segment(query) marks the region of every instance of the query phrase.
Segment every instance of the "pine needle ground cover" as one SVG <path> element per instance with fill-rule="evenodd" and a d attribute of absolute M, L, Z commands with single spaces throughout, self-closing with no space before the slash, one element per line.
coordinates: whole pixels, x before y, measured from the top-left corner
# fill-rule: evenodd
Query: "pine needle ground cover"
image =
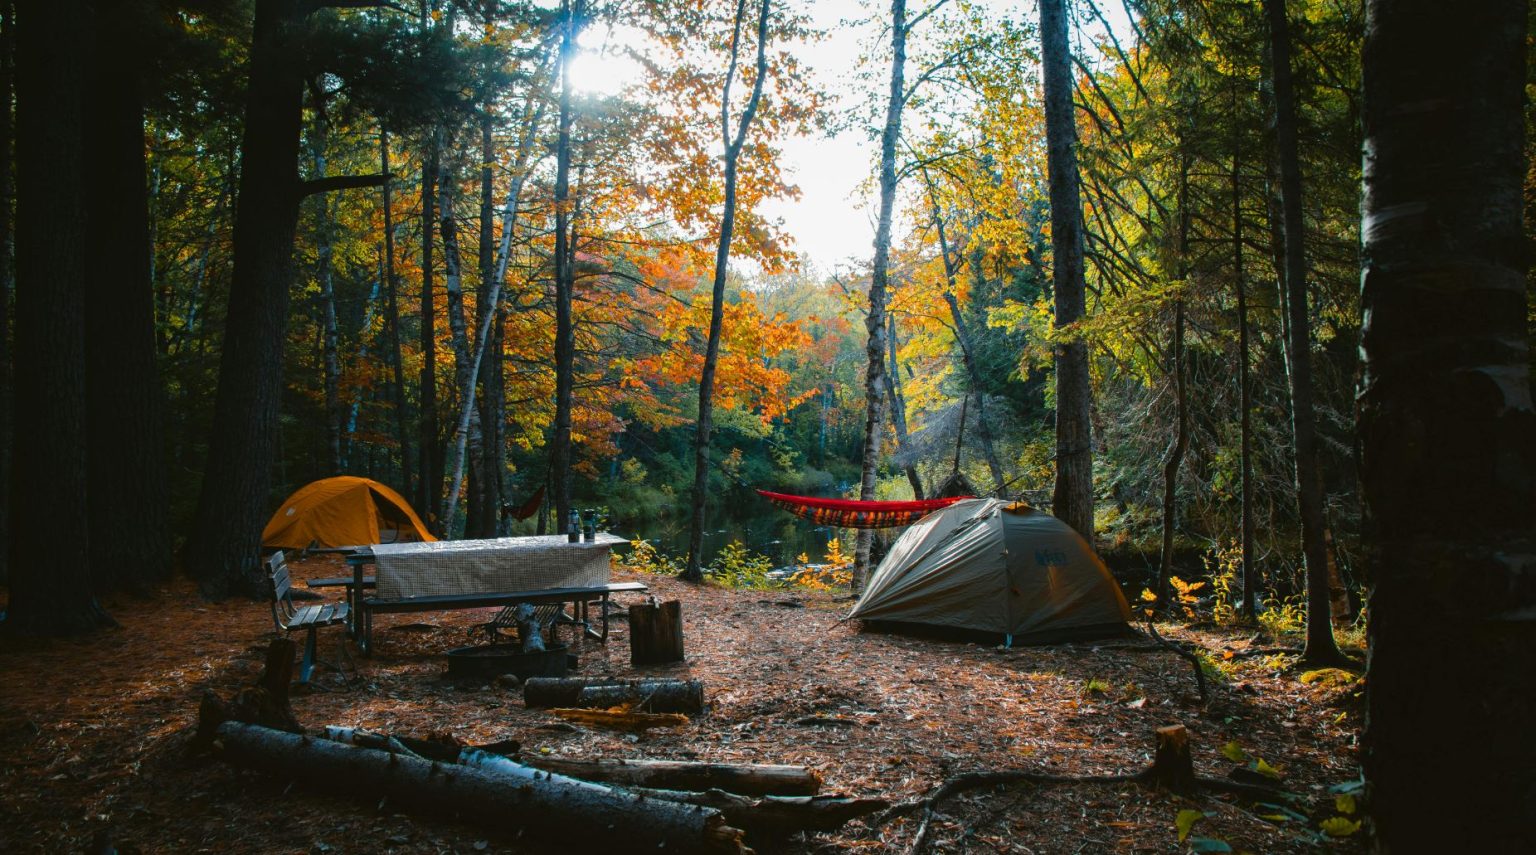
<path fill-rule="evenodd" d="M 443 680 L 445 650 L 464 645 L 470 627 L 489 618 L 490 611 L 379 616 L 376 657 L 358 660 L 357 676 L 318 670 L 315 690 L 294 696 L 295 714 L 310 729 L 330 724 L 403 734 L 447 733 L 467 744 L 519 739 L 524 753 L 590 758 L 652 758 L 806 765 L 824 775 L 824 791 L 910 802 L 953 776 L 980 770 L 1026 769 L 1060 775 L 1135 773 L 1151 760 L 1154 729 L 1175 722 L 1188 726 L 1198 774 L 1272 779 L 1297 799 L 1268 807 L 1210 794 L 1188 799 L 1129 785 L 1019 785 L 973 790 L 940 803 L 925 832 L 925 852 L 1232 852 L 1362 851 L 1353 798 L 1334 792 L 1358 777 L 1356 684 L 1345 674 L 1322 679 L 1292 668 L 1287 656 L 1243 656 L 1251 633 L 1164 625 L 1161 634 L 1207 648 L 1216 687 L 1209 704 L 1199 704 L 1188 662 L 1133 640 L 1013 649 L 870 632 L 840 620 L 851 602 L 837 592 L 734 590 L 619 572 L 615 580 L 645 580 L 660 599 L 682 600 L 688 661 L 643 673 L 703 680 L 711 709 L 682 727 L 632 734 L 568 725 L 546 711 L 525 709 L 520 692 L 497 685 L 456 685 Z M 153 599 L 108 602 L 122 628 L 86 641 L 0 643 L 0 852 L 79 852 L 104 831 L 125 852 L 390 852 L 401 853 L 581 851 L 579 828 L 559 847 L 521 837 L 512 819 L 499 830 L 408 814 L 402 805 L 377 803 L 186 756 L 199 699 L 206 689 L 227 697 L 257 676 L 272 628 L 265 603 L 203 603 L 180 581 Z M 918 834 L 921 812 L 880 825 L 871 820 L 761 848 L 761 852 L 910 851 Z M 580 676 L 631 676 L 626 622 L 618 618 L 609 645 L 579 641 Z M 297 578 L 339 574 L 337 562 L 318 557 L 294 564 Z M 328 635 L 320 651 L 334 659 L 338 640 Z"/>

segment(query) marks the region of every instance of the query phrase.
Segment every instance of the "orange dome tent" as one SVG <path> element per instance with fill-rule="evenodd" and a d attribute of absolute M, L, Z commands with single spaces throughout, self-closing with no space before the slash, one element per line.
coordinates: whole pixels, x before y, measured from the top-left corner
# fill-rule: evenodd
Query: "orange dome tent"
<path fill-rule="evenodd" d="M 391 488 L 370 479 L 351 476 L 339 476 L 315 481 L 301 488 L 286 499 L 265 527 L 262 536 L 263 547 L 294 549 L 374 544 L 387 542 L 436 540 L 406 500 Z"/>

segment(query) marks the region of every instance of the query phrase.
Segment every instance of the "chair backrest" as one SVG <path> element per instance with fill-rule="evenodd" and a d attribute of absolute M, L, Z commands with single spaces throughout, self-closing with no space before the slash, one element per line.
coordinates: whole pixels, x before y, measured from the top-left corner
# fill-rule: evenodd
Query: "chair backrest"
<path fill-rule="evenodd" d="M 271 589 L 273 620 L 279 630 L 285 630 L 295 611 L 292 603 L 291 588 L 291 575 L 287 565 L 284 551 L 279 549 L 266 561 Z"/>

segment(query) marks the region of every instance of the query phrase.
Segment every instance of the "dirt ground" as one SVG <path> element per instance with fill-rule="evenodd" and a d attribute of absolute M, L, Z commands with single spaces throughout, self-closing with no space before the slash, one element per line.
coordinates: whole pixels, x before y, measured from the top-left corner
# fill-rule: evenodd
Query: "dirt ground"
<path fill-rule="evenodd" d="M 1001 786 L 970 792 L 941 803 L 927 831 L 924 851 L 1042 853 L 1219 851 L 1278 853 L 1331 849 L 1362 852 L 1359 835 L 1329 839 L 1318 828 L 1350 805 L 1329 790 L 1358 778 L 1356 686 L 1335 675 L 1300 674 L 1285 656 L 1244 656 L 1251 634 L 1162 626 L 1166 636 L 1200 644 L 1219 665 L 1210 703 L 1200 704 L 1189 663 L 1168 653 L 1145 650 L 1146 638 L 1014 649 L 872 632 L 840 619 L 850 604 L 845 594 L 694 587 L 666 578 L 615 573 L 615 579 L 646 581 L 660 598 L 682 600 L 688 661 L 643 672 L 703 680 L 710 710 L 684 727 L 634 736 L 594 729 L 570 729 L 545 712 L 525 709 L 518 691 L 492 685 L 459 687 L 444 680 L 444 651 L 465 644 L 469 626 L 487 620 L 491 610 L 380 616 L 376 621 L 376 653 L 348 673 L 317 670 L 315 689 L 293 697 L 298 720 L 311 729 L 332 724 L 403 734 L 447 732 L 466 744 L 519 739 L 524 751 L 582 758 L 660 758 L 806 765 L 820 771 L 830 791 L 903 803 L 964 772 L 1021 768 L 1071 776 L 1134 772 L 1150 762 L 1155 727 L 1179 722 L 1190 728 L 1197 772 L 1213 778 L 1261 766 L 1296 798 L 1281 810 L 1212 794 L 1186 799 L 1130 785 Z M 317 853 L 586 852 L 579 828 L 557 843 L 521 837 L 514 816 L 497 829 L 403 812 L 403 807 L 188 757 L 187 745 L 205 689 L 227 697 L 255 678 L 273 629 L 267 603 L 204 603 L 184 581 L 152 600 L 114 599 L 105 603 L 122 627 L 86 641 L 0 640 L 0 853 L 75 853 L 108 838 L 123 852 Z M 921 816 L 877 824 L 868 821 L 757 848 L 780 852 L 912 851 Z M 578 674 L 631 676 L 626 622 L 619 617 L 608 645 L 580 642 Z M 336 560 L 322 556 L 293 564 L 299 579 L 342 573 Z M 1182 810 L 1201 813 L 1183 843 L 1175 824 Z M 341 632 L 323 632 L 321 653 L 335 659 Z"/>

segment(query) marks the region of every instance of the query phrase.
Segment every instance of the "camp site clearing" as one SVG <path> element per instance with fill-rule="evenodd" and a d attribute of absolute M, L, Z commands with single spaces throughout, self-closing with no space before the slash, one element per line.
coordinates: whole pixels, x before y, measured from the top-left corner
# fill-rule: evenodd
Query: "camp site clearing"
<path fill-rule="evenodd" d="M 1118 649 L 1145 641 L 1115 639 L 1015 648 L 861 629 L 845 593 L 724 589 L 615 570 L 614 581 L 644 581 L 661 600 L 681 599 L 688 645 L 686 662 L 645 672 L 704 681 L 709 710 L 681 727 L 636 735 L 569 725 L 544 711 L 526 709 L 517 689 L 444 682 L 442 650 L 464 643 L 468 626 L 487 619 L 485 611 L 381 617 L 377 655 L 361 664 L 361 679 L 318 670 L 313 691 L 292 698 L 297 719 L 309 729 L 334 724 L 400 734 L 445 732 L 468 744 L 518 739 L 525 755 L 801 764 L 821 772 L 824 791 L 905 802 L 956 775 L 977 770 L 1030 769 L 1070 776 L 1135 772 L 1149 761 L 1155 728 L 1177 722 L 1189 727 L 1197 773 L 1218 778 L 1261 758 L 1301 800 L 1292 808 L 1305 819 L 1264 820 L 1216 794 L 1190 801 L 1127 784 L 980 789 L 947 802 L 930 823 L 928 851 L 1019 852 L 1180 852 L 1174 825 L 1181 810 L 1198 809 L 1194 835 L 1226 841 L 1234 850 L 1270 853 L 1314 851 L 1317 823 L 1333 814 L 1331 787 L 1355 775 L 1356 685 L 1327 680 L 1301 681 L 1287 657 L 1235 656 L 1202 707 L 1187 663 L 1169 654 Z M 0 650 L 7 687 L 0 699 L 0 851 L 79 852 L 102 830 L 147 852 L 543 852 L 551 849 L 508 832 L 406 813 L 403 807 L 185 757 L 203 692 L 228 697 L 255 678 L 272 631 L 268 614 L 246 601 L 199 602 L 190 584 L 180 579 L 153 601 L 114 597 L 106 603 L 121 625 L 102 642 L 13 642 Z M 774 852 L 908 851 L 920 820 L 915 816 L 874 828 L 859 819 L 836 831 L 790 839 Z M 630 675 L 626 623 L 617 619 L 611 643 L 580 642 L 578 675 Z M 1196 641 L 1216 655 L 1244 649 L 1250 635 L 1169 625 L 1164 635 Z M 340 558 L 326 554 L 292 562 L 296 579 L 341 574 Z M 1336 843 L 1335 851 L 1360 851 L 1353 838 Z"/>

